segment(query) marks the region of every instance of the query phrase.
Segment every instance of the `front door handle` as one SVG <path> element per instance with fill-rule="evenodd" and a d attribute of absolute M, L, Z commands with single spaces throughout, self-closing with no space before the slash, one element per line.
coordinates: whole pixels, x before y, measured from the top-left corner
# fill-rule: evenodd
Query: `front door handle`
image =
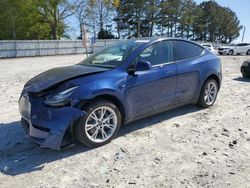
<path fill-rule="evenodd" d="M 175 72 L 173 71 L 167 71 L 167 74 L 171 74 Z"/>

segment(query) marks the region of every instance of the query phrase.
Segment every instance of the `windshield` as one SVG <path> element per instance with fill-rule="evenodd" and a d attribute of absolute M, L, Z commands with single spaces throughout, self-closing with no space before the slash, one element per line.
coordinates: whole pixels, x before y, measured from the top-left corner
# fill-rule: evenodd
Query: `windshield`
<path fill-rule="evenodd" d="M 79 63 L 79 65 L 94 66 L 109 68 L 114 68 L 122 64 L 125 59 L 139 46 L 143 43 L 147 42 L 145 41 L 139 40 L 137 41 L 132 41 L 120 42 L 112 46 L 108 47 L 105 48 L 97 52 L 88 58 Z"/>
<path fill-rule="evenodd" d="M 211 45 L 205 44 L 201 46 L 205 47 L 209 47 L 210 49 Z"/>

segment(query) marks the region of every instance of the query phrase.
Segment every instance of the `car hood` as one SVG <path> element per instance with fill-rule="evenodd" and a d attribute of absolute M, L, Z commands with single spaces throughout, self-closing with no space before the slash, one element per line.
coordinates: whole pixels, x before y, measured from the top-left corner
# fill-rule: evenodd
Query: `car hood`
<path fill-rule="evenodd" d="M 26 83 L 24 87 L 27 92 L 34 93 L 49 89 L 64 82 L 78 77 L 85 76 L 98 73 L 101 72 L 111 70 L 105 68 L 86 66 L 79 65 L 76 65 L 72 66 L 62 67 L 51 69 L 40 74 L 31 79 Z"/>

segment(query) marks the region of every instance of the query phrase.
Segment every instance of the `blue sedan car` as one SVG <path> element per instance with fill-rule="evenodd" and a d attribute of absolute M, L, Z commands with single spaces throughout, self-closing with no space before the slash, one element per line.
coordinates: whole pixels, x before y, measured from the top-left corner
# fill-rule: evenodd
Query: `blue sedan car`
<path fill-rule="evenodd" d="M 171 38 L 150 38 L 148 39 L 136 39 L 120 42 L 110 47 L 105 48 L 79 63 L 73 66 L 55 68 L 42 73 L 28 81 L 25 85 L 19 101 L 19 109 L 22 117 L 21 122 L 22 126 L 31 140 L 43 147 L 54 149 L 58 149 L 71 143 L 76 140 L 89 147 L 97 147 L 105 144 L 111 141 L 116 135 L 122 125 L 147 116 L 155 114 L 177 107 L 188 104 L 197 104 L 205 108 L 212 106 L 216 100 L 217 95 L 221 84 L 222 77 L 220 60 L 212 53 L 203 47 L 190 41 L 186 40 Z"/>

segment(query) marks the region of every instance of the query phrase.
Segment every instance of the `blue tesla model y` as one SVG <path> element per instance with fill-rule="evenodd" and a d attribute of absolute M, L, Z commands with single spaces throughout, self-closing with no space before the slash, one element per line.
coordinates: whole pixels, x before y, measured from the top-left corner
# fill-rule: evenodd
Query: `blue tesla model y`
<path fill-rule="evenodd" d="M 205 48 L 197 44 L 187 40 L 172 38 L 149 38 L 144 39 L 136 39 L 123 41 L 109 47 L 102 49 L 83 61 L 73 66 L 54 68 L 38 75 L 27 82 L 24 87 L 19 102 L 19 109 L 22 117 L 21 124 L 29 138 L 41 146 L 53 149 L 59 149 L 71 143 L 76 140 L 89 147 L 97 147 L 105 144 L 111 141 L 117 134 L 121 126 L 135 120 L 187 104 L 197 104 L 202 107 L 206 108 L 212 106 L 216 100 L 217 95 L 220 88 L 222 78 L 220 61 L 217 56 L 212 53 Z"/>

